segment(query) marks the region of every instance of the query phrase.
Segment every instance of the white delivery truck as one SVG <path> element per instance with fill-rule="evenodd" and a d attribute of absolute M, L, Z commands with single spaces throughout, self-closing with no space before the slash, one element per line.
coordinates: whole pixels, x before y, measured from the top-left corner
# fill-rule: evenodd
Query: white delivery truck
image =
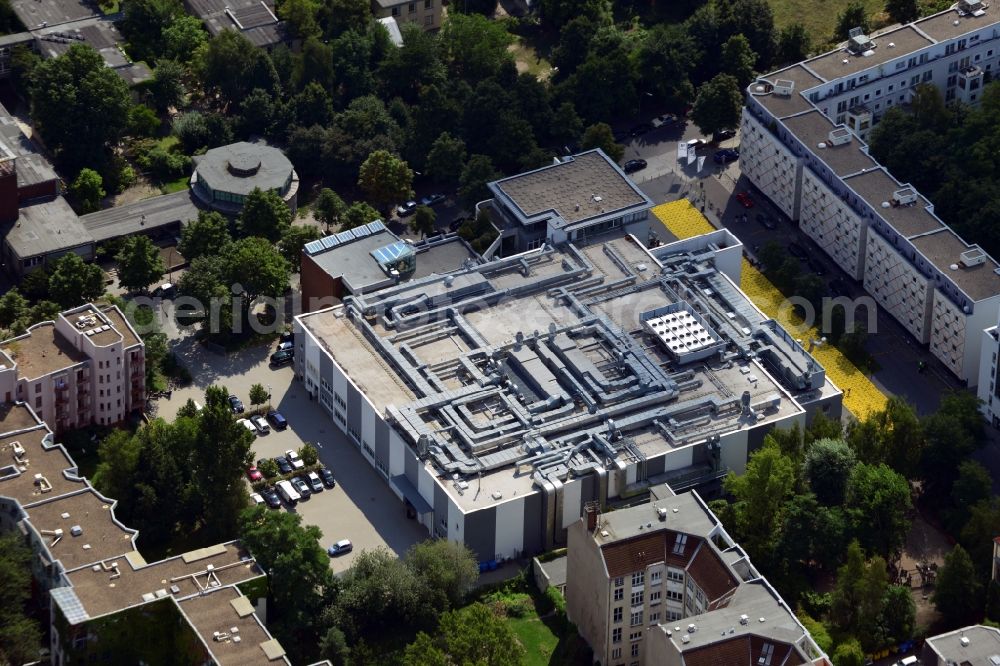
<path fill-rule="evenodd" d="M 282 498 L 290 505 L 294 505 L 299 501 L 300 497 L 299 493 L 295 489 L 289 481 L 284 480 L 277 483 L 277 489 Z"/>

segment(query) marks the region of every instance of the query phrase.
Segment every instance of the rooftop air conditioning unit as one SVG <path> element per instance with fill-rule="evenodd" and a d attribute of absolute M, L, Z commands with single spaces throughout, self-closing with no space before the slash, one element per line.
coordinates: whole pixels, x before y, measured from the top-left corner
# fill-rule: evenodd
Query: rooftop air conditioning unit
<path fill-rule="evenodd" d="M 960 256 L 961 264 L 966 267 L 970 267 L 980 265 L 986 263 L 986 254 L 980 248 L 974 248 L 963 252 Z"/>
<path fill-rule="evenodd" d="M 907 206 L 916 203 L 918 196 L 916 191 L 912 188 L 903 188 L 893 193 L 893 205 L 898 206 Z"/>
<path fill-rule="evenodd" d="M 829 144 L 836 146 L 848 144 L 851 142 L 851 134 L 849 130 L 843 127 L 839 127 L 831 130 L 828 136 Z"/>
<path fill-rule="evenodd" d="M 867 35 L 865 35 L 859 26 L 850 30 L 847 48 L 850 53 L 857 55 L 862 55 L 874 48 L 874 44 Z"/>
<path fill-rule="evenodd" d="M 794 89 L 794 81 L 782 79 L 777 79 L 774 83 L 773 90 L 773 94 L 784 97 L 790 97 Z"/>
<path fill-rule="evenodd" d="M 975 12 L 983 10 L 983 4 L 981 0 L 959 0 L 957 7 L 958 12 L 963 15 L 982 15 Z"/>

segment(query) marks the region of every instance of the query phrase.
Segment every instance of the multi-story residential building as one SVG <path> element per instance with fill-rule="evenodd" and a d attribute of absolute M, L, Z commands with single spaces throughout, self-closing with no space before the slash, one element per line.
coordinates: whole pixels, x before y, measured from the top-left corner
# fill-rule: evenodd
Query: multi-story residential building
<path fill-rule="evenodd" d="M 394 19 L 401 28 L 404 23 L 411 23 L 419 26 L 426 31 L 436 30 L 442 27 L 442 0 L 372 0 L 371 5 L 376 18 L 380 19 L 390 17 Z"/>
<path fill-rule="evenodd" d="M 24 334 L 0 343 L 0 399 L 6 402 L 16 400 L 26 402 L 59 432 L 92 424 L 109 425 L 120 422 L 132 412 L 142 408 L 145 402 L 145 345 L 117 307 L 87 304 L 58 314 L 56 320 L 35 324 Z"/>
<path fill-rule="evenodd" d="M 997 628 L 980 625 L 974 625 L 925 639 L 920 662 L 921 666 L 950 666 L 954 665 L 965 666 L 992 666 L 1000 663 L 1000 632 Z"/>
<path fill-rule="evenodd" d="M 0 403 L 0 532 L 18 532 L 34 552 L 31 564 L 39 604 L 49 612 L 50 662 L 55 666 L 79 663 L 162 663 L 167 656 L 178 663 L 231 665 L 288 663 L 282 647 L 270 635 L 257 616 L 253 602 L 266 594 L 259 584 L 265 574 L 238 542 L 219 544 L 148 564 L 136 548 L 137 532 L 122 525 L 115 517 L 115 501 L 99 494 L 80 474 L 69 454 L 26 403 Z"/>
<path fill-rule="evenodd" d="M 648 665 L 694 666 L 716 664 L 729 666 L 828 665 L 828 659 L 770 584 L 755 569 L 745 552 L 730 538 L 720 522 L 694 490 L 676 496 L 667 484 L 650 488 L 650 503 L 603 513 L 595 502 L 585 508 L 585 516 L 568 527 L 565 595 L 568 615 L 594 650 L 595 661 L 609 666 Z"/>
<path fill-rule="evenodd" d="M 995 427 L 1000 428 L 1000 374 L 998 374 L 998 355 L 1000 355 L 1000 328 L 995 325 L 983 331 L 981 340 L 979 378 L 977 389 L 977 395 L 981 402 L 980 408 L 987 421 Z"/>
<path fill-rule="evenodd" d="M 840 418 L 840 391 L 827 380 L 824 371 L 796 340 L 753 306 L 738 287 L 742 245 L 725 230 L 649 250 L 619 229 L 586 246 L 563 242 L 441 275 L 431 275 L 369 293 L 345 297 L 342 304 L 295 318 L 295 373 L 307 389 L 431 534 L 467 544 L 484 561 L 536 553 L 565 543 L 565 532 L 588 502 L 633 495 L 655 482 L 669 481 L 675 488 L 716 488 L 729 469 L 740 474 L 770 428 L 804 424 L 813 412 Z"/>
<path fill-rule="evenodd" d="M 995 322 L 1000 306 L 1000 265 L 977 246 L 967 244 L 938 219 L 931 204 L 912 187 L 898 181 L 868 155 L 867 136 L 888 108 L 909 103 L 917 84 L 932 84 L 945 91 L 945 99 L 977 104 L 984 75 L 988 76 L 1000 58 L 1000 7 L 975 0 L 960 0 L 952 9 L 870 36 L 856 34 L 841 48 L 759 78 L 749 87 L 742 122 L 741 167 L 745 175 L 852 277 L 862 282 L 871 295 L 959 378 L 973 385 L 979 380 L 981 331 Z"/>
<path fill-rule="evenodd" d="M 493 198 L 477 205 L 477 210 L 484 208 L 489 211 L 501 234 L 494 247 L 483 253 L 487 258 L 493 255 L 508 256 L 540 247 L 544 243 L 559 244 L 567 241 L 577 243 L 594 242 L 600 235 L 628 233 L 645 242 L 649 236 L 648 217 L 652 201 L 624 173 L 619 166 L 598 148 L 576 155 L 565 157 L 551 165 L 489 183 Z"/>

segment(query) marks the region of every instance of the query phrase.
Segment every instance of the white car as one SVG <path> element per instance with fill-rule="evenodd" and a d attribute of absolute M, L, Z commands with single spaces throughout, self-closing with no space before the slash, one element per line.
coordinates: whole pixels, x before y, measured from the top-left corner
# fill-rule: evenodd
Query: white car
<path fill-rule="evenodd" d="M 315 472 L 311 472 L 305 477 L 313 493 L 317 493 L 324 490 L 324 485 L 318 474 Z"/>
<path fill-rule="evenodd" d="M 304 468 L 305 464 L 304 462 L 295 451 L 291 450 L 287 450 L 285 453 L 285 457 L 295 470 Z"/>
<path fill-rule="evenodd" d="M 242 426 L 252 433 L 256 435 L 257 433 L 257 429 L 251 421 L 247 419 L 239 419 L 236 423 Z"/>
<path fill-rule="evenodd" d="M 286 341 L 284 342 L 280 342 L 277 347 L 277 351 L 292 350 L 294 345 L 294 343 L 290 341 Z"/>
<path fill-rule="evenodd" d="M 249 420 L 261 435 L 268 434 L 270 431 L 270 427 L 266 420 L 263 416 L 259 415 L 253 415 Z"/>
<path fill-rule="evenodd" d="M 263 505 L 265 502 L 262 496 L 258 493 L 251 493 L 250 497 L 255 506 Z"/>

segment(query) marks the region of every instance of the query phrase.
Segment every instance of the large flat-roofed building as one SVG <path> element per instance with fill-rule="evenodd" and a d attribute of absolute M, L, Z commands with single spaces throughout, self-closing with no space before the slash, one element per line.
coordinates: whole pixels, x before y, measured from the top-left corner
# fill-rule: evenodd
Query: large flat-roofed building
<path fill-rule="evenodd" d="M 580 154 L 566 157 L 551 165 L 489 183 L 493 199 L 481 203 L 477 208 L 487 207 L 500 233 L 499 244 L 494 252 L 484 252 L 484 256 L 508 256 L 539 247 L 544 243 L 583 242 L 610 233 L 619 233 L 623 230 L 645 241 L 649 235 L 648 212 L 652 202 L 602 150 L 595 149 Z"/>
<path fill-rule="evenodd" d="M 289 664 L 280 645 L 269 634 L 255 613 L 255 606 L 239 587 L 265 576 L 251 555 L 237 542 L 223 543 L 148 564 L 136 548 L 137 532 L 121 524 L 115 517 L 115 500 L 102 496 L 83 478 L 65 448 L 55 442 L 54 434 L 26 403 L 0 403 L 0 531 L 20 534 L 36 555 L 30 561 L 39 603 L 49 612 L 50 662 L 55 665 L 114 661 L 118 663 L 155 663 L 168 655 L 178 663 L 208 663 L 237 666 L 248 664 Z"/>
<path fill-rule="evenodd" d="M 871 36 L 856 33 L 840 48 L 759 78 L 749 87 L 743 114 L 740 166 L 746 176 L 869 293 L 957 377 L 973 386 L 979 379 L 982 330 L 995 323 L 1000 307 L 1000 265 L 980 248 L 959 238 L 935 215 L 933 205 L 909 184 L 900 183 L 868 155 L 867 137 L 887 109 L 909 103 L 918 84 L 931 84 L 944 91 L 945 100 L 976 104 L 980 100 L 982 84 L 1000 62 L 1000 9 L 995 3 L 961 0 L 946 11 Z"/>
<path fill-rule="evenodd" d="M 1000 629 L 981 625 L 974 625 L 925 639 L 920 662 L 921 666 L 992 666 L 1000 662 Z"/>
<path fill-rule="evenodd" d="M 5 401 L 18 400 L 26 402 L 59 432 L 92 424 L 109 425 L 119 423 L 134 411 L 142 408 L 145 401 L 145 347 L 138 335 L 117 307 L 87 304 L 59 314 L 56 320 L 32 325 L 25 334 L 0 342 L 0 399 Z"/>
<path fill-rule="evenodd" d="M 565 529 L 578 519 L 586 502 L 605 503 L 640 492 L 652 483 L 668 482 L 676 488 L 715 487 L 728 471 L 743 472 L 748 454 L 759 447 L 770 428 L 802 424 L 816 411 L 840 418 L 840 393 L 801 345 L 751 304 L 736 286 L 742 245 L 731 234 L 722 231 L 648 251 L 631 235 L 589 245 L 549 246 L 442 275 L 432 275 L 369 294 L 346 297 L 342 305 L 296 317 L 295 375 L 431 534 L 467 544 L 484 561 L 538 552 L 565 543 Z"/>
<path fill-rule="evenodd" d="M 302 311 L 309 312 L 328 307 L 338 302 L 347 295 L 368 293 L 408 280 L 435 274 L 443 274 L 460 269 L 469 262 L 478 263 L 481 258 L 464 240 L 454 234 L 436 236 L 413 242 L 403 240 L 386 228 L 382 221 L 376 220 L 366 225 L 341 232 L 307 243 L 302 252 L 300 275 Z"/>
<path fill-rule="evenodd" d="M 611 666 L 640 665 L 711 666 L 797 666 L 805 664 L 829 666 L 830 661 L 767 580 L 755 568 L 744 551 L 733 541 L 717 518 L 695 491 L 675 495 L 667 484 L 651 488 L 649 503 L 602 513 L 597 505 L 587 505 L 583 518 L 574 522 L 568 530 L 565 595 L 568 615 L 591 646 L 597 662 Z"/>

